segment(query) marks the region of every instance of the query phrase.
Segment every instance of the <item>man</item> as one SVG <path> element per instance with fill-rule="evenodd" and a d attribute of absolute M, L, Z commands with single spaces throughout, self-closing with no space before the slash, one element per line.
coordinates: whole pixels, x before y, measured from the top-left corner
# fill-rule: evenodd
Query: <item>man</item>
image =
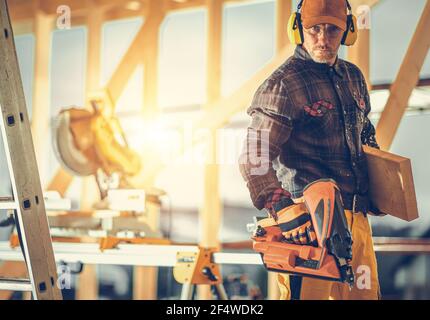
<path fill-rule="evenodd" d="M 352 266 L 356 276 L 356 283 L 351 291 L 347 284 L 278 273 L 278 280 L 282 299 L 379 299 L 380 293 L 371 229 L 367 216 L 372 207 L 368 197 L 369 182 L 366 160 L 362 145 L 378 147 L 375 137 L 375 130 L 368 117 L 371 107 L 365 79 L 357 66 L 337 57 L 347 20 L 346 0 L 304 0 L 301 12 L 304 39 L 303 44 L 296 47 L 294 54 L 265 81 L 256 92 L 248 113 L 252 118 L 248 133 L 244 151 L 240 159 L 240 169 L 249 189 L 253 203 L 259 209 L 265 208 L 276 219 L 280 202 L 283 208 L 295 205 L 293 200 L 302 196 L 303 187 L 320 178 L 331 178 L 336 181 L 341 191 L 348 223 L 353 239 L 353 255 Z M 304 228 L 298 227 L 290 232 L 298 244 L 308 244 Z M 269 142 L 267 152 L 262 151 L 265 142 Z M 261 160 L 257 165 L 254 160 L 257 153 Z M 261 170 L 266 164 L 267 170 Z"/>

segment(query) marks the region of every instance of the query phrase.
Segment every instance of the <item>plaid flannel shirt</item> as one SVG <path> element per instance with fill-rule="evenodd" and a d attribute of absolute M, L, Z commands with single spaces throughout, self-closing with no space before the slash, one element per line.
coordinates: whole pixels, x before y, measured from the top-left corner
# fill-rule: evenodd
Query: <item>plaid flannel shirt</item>
<path fill-rule="evenodd" d="M 349 202 L 354 193 L 367 198 L 369 184 L 366 160 L 362 145 L 367 145 L 379 148 L 375 138 L 375 130 L 367 116 L 371 109 L 369 95 L 364 77 L 358 67 L 351 63 L 338 58 L 333 66 L 322 63 L 316 63 L 302 46 L 297 46 L 294 54 L 282 65 L 259 87 L 247 112 L 252 118 L 239 162 L 242 175 L 247 184 L 253 204 L 259 209 L 266 207 L 269 211 L 275 197 L 278 201 L 280 190 L 284 190 L 283 196 L 301 197 L 305 186 L 309 183 L 322 178 L 333 178 L 341 190 L 344 201 Z M 267 150 L 263 148 L 264 141 L 268 141 Z"/>

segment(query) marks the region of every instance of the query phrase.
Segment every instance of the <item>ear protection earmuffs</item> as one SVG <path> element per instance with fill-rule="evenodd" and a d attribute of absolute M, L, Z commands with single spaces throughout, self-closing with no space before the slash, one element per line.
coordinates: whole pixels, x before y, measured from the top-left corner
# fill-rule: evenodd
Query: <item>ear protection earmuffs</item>
<path fill-rule="evenodd" d="M 300 10 L 302 6 L 303 0 L 298 3 L 297 11 L 292 14 L 289 19 L 288 24 L 288 36 L 292 44 L 300 45 L 304 43 L 303 29 Z M 348 10 L 347 21 L 347 26 L 342 38 L 341 44 L 347 46 L 353 45 L 356 41 L 358 32 L 357 21 L 356 17 L 352 14 L 352 10 L 348 0 L 346 0 Z"/>

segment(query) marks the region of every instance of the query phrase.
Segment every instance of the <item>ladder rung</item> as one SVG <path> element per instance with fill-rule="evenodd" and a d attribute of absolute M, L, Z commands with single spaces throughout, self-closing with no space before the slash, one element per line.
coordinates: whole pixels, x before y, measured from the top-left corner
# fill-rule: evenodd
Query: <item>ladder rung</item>
<path fill-rule="evenodd" d="M 9 279 L 1 278 L 0 281 L 0 290 L 22 291 L 32 291 L 32 285 L 29 279 Z"/>
<path fill-rule="evenodd" d="M 0 201 L 0 210 L 14 210 L 18 209 L 18 207 L 16 203 L 14 202 L 10 202 Z"/>
<path fill-rule="evenodd" d="M 18 209 L 18 205 L 17 204 L 12 197 L 0 197 L 0 210 L 14 210 Z"/>

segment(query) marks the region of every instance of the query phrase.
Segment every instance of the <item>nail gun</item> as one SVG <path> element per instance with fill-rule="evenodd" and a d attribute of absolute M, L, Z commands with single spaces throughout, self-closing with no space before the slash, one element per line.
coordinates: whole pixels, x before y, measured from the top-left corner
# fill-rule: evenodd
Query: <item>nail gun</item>
<path fill-rule="evenodd" d="M 347 283 L 352 287 L 354 283 L 354 274 L 351 266 L 352 254 L 352 236 L 348 226 L 339 189 L 333 179 L 322 179 L 311 183 L 305 187 L 302 198 L 294 202 L 300 205 L 293 205 L 292 211 L 302 210 L 311 217 L 312 229 L 316 237 L 311 243 L 303 245 L 294 244 L 283 235 L 282 225 L 273 218 L 256 218 L 256 227 L 252 237 L 254 250 L 260 253 L 265 267 L 271 271 L 282 272 Z M 288 215 L 289 206 L 284 213 Z"/>

